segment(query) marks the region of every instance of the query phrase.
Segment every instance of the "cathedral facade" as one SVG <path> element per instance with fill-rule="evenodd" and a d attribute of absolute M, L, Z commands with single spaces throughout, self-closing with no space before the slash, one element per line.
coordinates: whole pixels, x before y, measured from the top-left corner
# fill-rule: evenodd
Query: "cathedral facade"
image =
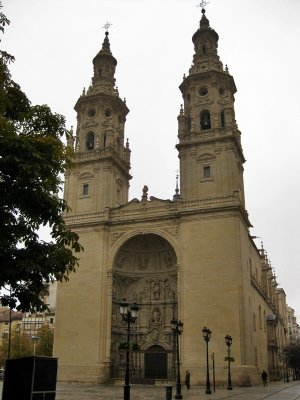
<path fill-rule="evenodd" d="M 65 217 L 66 225 L 79 234 L 84 251 L 80 256 L 79 267 L 68 282 L 58 284 L 54 356 L 59 358 L 58 380 L 102 383 L 125 378 L 126 328 L 123 324 L 119 309 L 120 302 L 125 298 L 130 304 L 137 303 L 140 308 L 137 320 L 131 328 L 130 377 L 132 382 L 164 382 L 174 380 L 176 372 L 176 351 L 171 323 L 171 319 L 182 320 L 183 332 L 180 338 L 180 364 L 182 371 L 190 370 L 194 384 L 204 384 L 206 377 L 206 356 L 202 330 L 204 326 L 211 330 L 209 353 L 214 355 L 216 383 L 225 384 L 228 372 L 226 334 L 232 337 L 232 379 L 235 384 L 250 385 L 258 382 L 262 369 L 268 370 L 275 378 L 280 368 L 280 352 L 286 344 L 284 324 L 280 314 L 280 305 L 284 300 L 284 292 L 278 289 L 264 250 L 257 248 L 249 232 L 251 226 L 245 206 L 243 175 L 244 156 L 241 143 L 241 135 L 235 119 L 234 98 L 236 87 L 233 78 L 218 56 L 218 36 L 203 11 L 200 25 L 192 38 L 195 50 L 192 66 L 180 85 L 183 101 L 178 117 L 178 141 L 177 148 L 180 165 L 180 180 L 172 201 L 148 196 L 148 186 L 143 187 L 140 199 L 128 199 L 130 176 L 130 149 L 125 137 L 125 121 L 129 110 L 125 102 L 119 96 L 114 77 L 117 60 L 113 57 L 107 31 L 101 49 L 93 60 L 94 72 L 90 88 L 82 93 L 75 106 L 78 124 L 75 137 L 67 143 L 73 150 L 73 168 L 66 172 L 64 196 L 72 210 Z"/>

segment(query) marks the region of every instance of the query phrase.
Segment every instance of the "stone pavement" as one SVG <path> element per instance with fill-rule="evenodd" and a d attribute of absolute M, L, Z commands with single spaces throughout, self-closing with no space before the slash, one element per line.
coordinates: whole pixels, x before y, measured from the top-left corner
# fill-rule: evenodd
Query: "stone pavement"
<path fill-rule="evenodd" d="M 265 399 L 272 400 L 300 400 L 300 381 L 287 383 L 279 382 L 269 384 L 267 387 L 259 386 L 243 388 L 234 387 L 232 391 L 225 390 L 227 388 L 216 388 L 215 394 L 212 389 L 212 395 L 205 395 L 205 387 L 193 387 L 188 391 L 183 385 L 182 390 L 183 399 L 190 400 L 212 399 L 213 400 L 229 399 L 236 400 L 261 400 Z M 56 400 L 123 400 L 123 386 L 99 385 L 67 384 L 58 383 L 57 388 Z M 166 400 L 166 390 L 164 386 L 155 386 L 131 385 L 130 400 Z M 175 386 L 174 384 L 172 399 L 175 399 Z"/>
<path fill-rule="evenodd" d="M 258 386 L 244 388 L 234 387 L 232 391 L 227 391 L 226 388 L 216 388 L 216 392 L 206 396 L 204 387 L 192 387 L 188 392 L 183 385 L 182 394 L 184 400 L 202 400 L 206 399 L 217 400 L 227 399 L 236 400 L 300 400 L 300 381 L 285 383 L 282 382 L 270 383 L 268 387 Z M 56 400 L 123 400 L 123 386 L 101 385 L 69 384 L 57 383 Z M 153 386 L 131 385 L 131 400 L 166 400 L 166 391 L 164 386 Z M 173 386 L 173 394 L 172 399 L 175 399 L 175 386 Z M 0 383 L 0 393 L 2 393 L 2 380 Z M 22 400 L 20 399 L 10 399 L 13 400 Z"/>

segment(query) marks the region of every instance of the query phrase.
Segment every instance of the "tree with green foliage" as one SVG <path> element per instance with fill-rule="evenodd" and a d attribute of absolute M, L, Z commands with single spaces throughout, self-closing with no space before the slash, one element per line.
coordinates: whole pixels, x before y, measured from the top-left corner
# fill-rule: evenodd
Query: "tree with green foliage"
<path fill-rule="evenodd" d="M 11 332 L 10 345 L 10 353 L 9 358 L 18 358 L 32 356 L 35 354 L 37 356 L 46 356 L 51 357 L 53 352 L 54 330 L 49 324 L 43 324 L 38 330 L 35 336 L 37 340 L 34 345 L 34 339 L 19 327 L 14 327 Z M 2 344 L 0 346 L 0 367 L 3 367 L 7 358 L 8 358 L 9 337 L 8 335 L 2 340 Z"/>
<path fill-rule="evenodd" d="M 61 281 L 67 280 L 70 273 L 75 271 L 79 260 L 74 254 L 83 250 L 80 244 L 78 235 L 67 228 L 62 215 L 70 210 L 60 195 L 62 190 L 62 177 L 66 167 L 70 167 L 70 148 L 64 144 L 63 139 L 68 136 L 64 117 L 51 111 L 47 105 L 32 106 L 26 95 L 12 79 L 8 65 L 14 61 L 14 57 L 0 49 L 0 267 L 0 300 L 3 305 L 23 311 L 34 310 L 43 310 L 47 308 L 42 299 L 45 284 L 55 280 Z M 42 225 L 50 228 L 52 240 L 48 242 L 39 239 L 38 231 Z M 0 2 L 0 29 L 2 33 L 9 21 L 1 11 L 2 6 Z"/>
<path fill-rule="evenodd" d="M 295 370 L 299 370 L 300 372 L 300 344 L 298 343 L 299 344 L 294 344 L 290 345 L 287 349 L 287 356 L 288 366 L 293 369 Z"/>
<path fill-rule="evenodd" d="M 43 356 L 52 356 L 53 349 L 54 333 L 54 329 L 48 324 L 43 324 L 39 329 L 37 333 L 37 337 L 39 338 L 36 347 L 36 355 Z"/>

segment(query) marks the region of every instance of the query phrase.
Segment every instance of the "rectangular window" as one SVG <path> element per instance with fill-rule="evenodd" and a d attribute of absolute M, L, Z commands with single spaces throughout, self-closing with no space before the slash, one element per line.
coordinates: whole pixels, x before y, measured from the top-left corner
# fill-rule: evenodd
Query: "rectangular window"
<path fill-rule="evenodd" d="M 89 184 L 83 184 L 83 196 L 87 196 L 89 193 Z"/>
<path fill-rule="evenodd" d="M 203 168 L 203 172 L 204 178 L 208 178 L 212 175 L 211 174 L 210 166 L 206 166 Z"/>

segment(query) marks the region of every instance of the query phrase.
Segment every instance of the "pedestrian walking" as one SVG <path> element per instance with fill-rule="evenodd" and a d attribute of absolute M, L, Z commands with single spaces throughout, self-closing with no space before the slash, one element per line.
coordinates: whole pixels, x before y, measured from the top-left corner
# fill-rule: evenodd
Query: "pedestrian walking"
<path fill-rule="evenodd" d="M 268 384 L 267 379 L 268 379 L 268 375 L 266 371 L 264 370 L 263 370 L 261 375 L 264 387 L 265 386 L 269 385 Z"/>
<path fill-rule="evenodd" d="M 189 388 L 190 390 L 190 373 L 187 369 L 185 377 L 185 384 L 188 390 Z"/>

